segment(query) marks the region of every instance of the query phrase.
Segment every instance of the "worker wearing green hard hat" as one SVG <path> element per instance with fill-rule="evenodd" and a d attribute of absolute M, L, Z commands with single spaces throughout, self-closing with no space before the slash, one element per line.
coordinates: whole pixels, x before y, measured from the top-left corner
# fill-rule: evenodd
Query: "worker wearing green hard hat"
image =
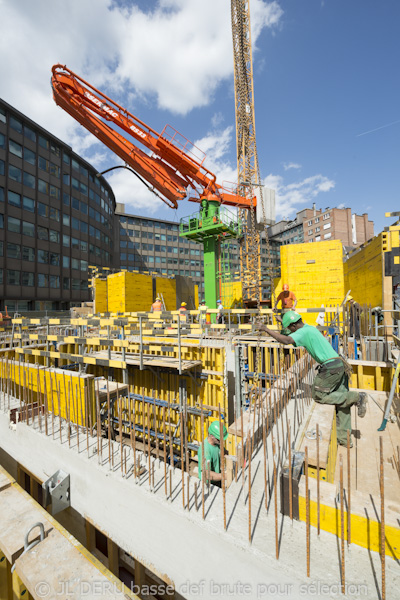
<path fill-rule="evenodd" d="M 218 420 L 214 420 L 211 424 L 208 430 L 208 434 L 213 436 L 218 440 L 220 440 L 220 425 Z M 226 440 L 228 436 L 228 432 L 227 429 L 225 425 L 222 426 L 223 432 L 224 440 Z"/>
<path fill-rule="evenodd" d="M 284 328 L 289 328 L 289 324 L 295 323 L 301 320 L 301 315 L 297 313 L 294 311 L 288 311 L 283 315 L 282 320 L 282 324 Z"/>
<path fill-rule="evenodd" d="M 260 323 L 258 329 L 265 332 L 280 343 L 286 345 L 292 344 L 297 347 L 304 347 L 318 364 L 317 373 L 312 386 L 312 396 L 316 403 L 335 405 L 336 415 L 337 443 L 346 447 L 348 431 L 350 435 L 350 447 L 352 447 L 351 436 L 351 415 L 350 410 L 352 406 L 356 406 L 358 417 L 364 417 L 366 413 L 366 394 L 362 392 L 349 391 L 349 380 L 352 370 L 344 358 L 339 356 L 330 343 L 317 328 L 304 323 L 300 314 L 293 311 L 287 311 L 282 318 L 276 317 L 288 332 L 287 336 Z"/>
<path fill-rule="evenodd" d="M 200 444 L 198 451 L 198 476 L 201 480 L 203 467 L 207 475 L 207 479 L 214 485 L 220 487 L 221 485 L 222 476 L 220 466 L 221 451 L 220 430 L 220 422 L 216 420 L 210 424 L 208 431 L 208 435 L 204 442 L 204 464 L 203 466 L 202 453 L 202 449 Z M 228 436 L 228 431 L 224 423 L 222 426 L 223 440 L 224 442 Z M 227 450 L 225 448 L 223 453 L 227 454 Z"/>

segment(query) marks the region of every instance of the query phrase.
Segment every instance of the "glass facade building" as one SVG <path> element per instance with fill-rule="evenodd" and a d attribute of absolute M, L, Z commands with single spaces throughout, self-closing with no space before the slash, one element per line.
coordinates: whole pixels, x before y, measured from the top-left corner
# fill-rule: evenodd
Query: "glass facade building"
<path fill-rule="evenodd" d="M 67 309 L 71 306 L 90 300 L 88 285 L 88 265 L 114 267 L 113 242 L 115 199 L 111 188 L 104 178 L 96 176 L 97 170 L 73 152 L 71 148 L 0 99 L 0 310 L 7 306 L 9 311 L 44 310 Z"/>

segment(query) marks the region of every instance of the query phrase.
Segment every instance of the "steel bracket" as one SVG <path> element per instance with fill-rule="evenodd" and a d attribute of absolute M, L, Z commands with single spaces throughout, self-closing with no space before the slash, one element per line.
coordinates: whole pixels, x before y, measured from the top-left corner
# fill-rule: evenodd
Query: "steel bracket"
<path fill-rule="evenodd" d="M 44 491 L 44 506 L 51 504 L 51 514 L 54 515 L 62 511 L 70 506 L 70 475 L 60 469 L 56 472 L 48 479 L 41 484 Z"/>

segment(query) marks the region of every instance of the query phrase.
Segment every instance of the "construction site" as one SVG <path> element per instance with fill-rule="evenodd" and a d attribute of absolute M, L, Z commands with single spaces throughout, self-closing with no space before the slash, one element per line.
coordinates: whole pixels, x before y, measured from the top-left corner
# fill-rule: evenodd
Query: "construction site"
<path fill-rule="evenodd" d="M 400 283 L 400 213 L 388 213 L 386 229 L 347 253 L 339 239 L 286 245 L 280 247 L 280 277 L 273 270 L 267 227 L 273 223 L 274 192 L 262 187 L 256 147 L 249 4 L 241 0 L 231 0 L 232 18 L 238 182 L 231 190 L 219 184 L 198 149 L 170 126 L 159 134 L 65 66 L 53 65 L 51 78 L 54 102 L 110 149 L 172 209 L 184 198 L 196 202 L 197 212 L 181 220 L 178 235 L 204 246 L 204 295 L 189 277 L 169 277 L 156 273 L 90 267 L 89 285 L 92 301 L 71 310 L 71 314 L 8 316 L 0 326 L 0 600 L 75 598 L 207 599 L 220 598 L 399 598 L 400 581 L 400 301 L 395 293 Z M 240 273 L 229 272 L 225 250 L 234 239 L 240 246 Z M 340 377 L 338 385 L 329 383 L 323 368 L 332 361 Z M 302 330 L 318 335 L 315 345 L 296 340 Z M 267 267 L 261 263 L 261 239 L 267 248 Z M 284 302 L 292 291 L 295 303 Z"/>

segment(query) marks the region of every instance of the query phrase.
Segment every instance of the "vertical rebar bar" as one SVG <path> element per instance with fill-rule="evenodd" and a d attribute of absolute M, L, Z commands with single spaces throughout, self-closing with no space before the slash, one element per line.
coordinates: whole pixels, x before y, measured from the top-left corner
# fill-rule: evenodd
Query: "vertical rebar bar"
<path fill-rule="evenodd" d="M 167 495 L 167 458 L 166 437 L 166 408 L 164 404 L 162 411 L 163 419 L 163 452 L 164 470 L 165 492 L 166 497 Z"/>
<path fill-rule="evenodd" d="M 350 451 L 350 432 L 351 431 L 347 430 L 347 542 L 349 546 L 351 543 L 351 474 Z"/>
<path fill-rule="evenodd" d="M 223 520 L 224 530 L 226 530 L 226 497 L 225 474 L 225 450 L 224 441 L 223 426 L 221 416 L 221 408 L 219 403 L 218 407 L 219 417 L 220 446 L 220 457 L 221 469 L 220 467 L 221 473 L 221 480 L 223 503 Z"/>
<path fill-rule="evenodd" d="M 288 422 L 288 451 L 289 473 L 289 514 L 292 524 L 293 522 L 293 500 L 292 471 L 292 461 L 291 442 L 290 419 Z"/>
<path fill-rule="evenodd" d="M 278 522 L 278 513 L 277 490 L 277 471 L 275 451 L 275 443 L 273 437 L 272 439 L 273 463 L 273 467 L 274 489 L 274 498 L 275 520 L 275 537 L 276 557 L 277 561 L 279 558 L 279 545 Z"/>
<path fill-rule="evenodd" d="M 345 554 L 344 525 L 344 510 L 343 475 L 343 460 L 341 454 L 339 458 L 340 478 L 340 508 L 341 530 L 341 591 L 343 595 L 345 592 Z"/>
<path fill-rule="evenodd" d="M 251 545 L 252 539 L 251 516 L 251 483 L 252 485 L 251 476 L 251 461 L 252 457 L 251 446 L 252 445 L 250 437 L 250 429 L 249 427 L 247 439 L 247 443 L 249 448 L 248 465 L 248 536 L 249 542 Z"/>
<path fill-rule="evenodd" d="M 308 448 L 306 445 L 305 450 L 305 482 L 306 504 L 306 561 L 307 577 L 310 577 L 310 517 L 309 494 L 308 467 Z"/>
<path fill-rule="evenodd" d="M 384 493 L 384 473 L 383 450 L 383 438 L 381 435 L 379 439 L 380 449 L 380 498 L 381 502 L 380 537 L 380 543 L 381 565 L 381 600 L 385 600 L 386 596 L 386 584 L 385 561 L 385 516 Z"/>
<path fill-rule="evenodd" d="M 316 427 L 316 438 L 317 460 L 317 532 L 320 536 L 320 445 L 319 440 L 320 442 L 320 436 L 319 425 L 317 422 Z"/>
<path fill-rule="evenodd" d="M 205 497 L 204 499 L 205 491 L 205 467 L 204 444 L 204 414 L 203 407 L 201 407 L 201 476 L 202 498 L 202 518 L 205 519 Z"/>

